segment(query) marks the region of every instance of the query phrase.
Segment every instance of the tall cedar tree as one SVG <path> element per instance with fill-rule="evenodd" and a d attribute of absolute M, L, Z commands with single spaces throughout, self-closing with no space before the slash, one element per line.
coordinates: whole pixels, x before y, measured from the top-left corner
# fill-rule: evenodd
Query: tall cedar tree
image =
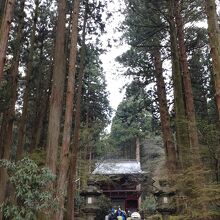
<path fill-rule="evenodd" d="M 215 86 L 216 93 L 215 94 L 217 104 L 219 120 L 220 120 L 220 31 L 217 13 L 216 12 L 216 5 L 215 0 L 207 0 L 205 1 L 206 5 L 206 12 L 207 16 L 208 28 L 209 42 L 211 50 L 212 63 L 214 76 Z"/>
<path fill-rule="evenodd" d="M 170 171 L 171 172 L 175 171 L 177 166 L 177 155 L 170 122 L 170 116 L 168 110 L 166 95 L 165 84 L 163 76 L 162 61 L 160 47 L 161 49 L 160 40 L 164 31 L 163 24 L 161 20 L 161 6 L 162 2 L 149 2 L 143 1 L 139 4 L 134 1 L 130 1 L 132 8 L 130 11 L 131 14 L 127 21 L 128 23 L 131 41 L 135 42 L 130 44 L 140 52 L 135 56 L 137 56 L 141 53 L 150 53 L 152 63 L 154 67 L 154 76 L 156 80 L 157 93 L 159 105 L 160 117 L 161 121 L 162 131 L 163 140 L 167 158 L 167 165 Z M 145 78 L 149 81 L 149 69 L 145 74 Z M 146 32 L 150 36 L 146 41 Z M 154 8 L 154 12 L 152 14 L 152 8 Z M 132 15 L 135 15 L 136 19 L 134 19 Z M 137 24 L 141 21 L 141 25 Z M 144 43 L 142 42 L 145 38 Z M 148 10 L 148 13 L 145 12 Z M 131 40 L 132 38 L 135 40 Z"/>
<path fill-rule="evenodd" d="M 155 48 L 154 52 L 151 54 L 153 54 L 153 58 L 155 69 L 155 74 L 157 90 L 158 101 L 159 103 L 160 116 L 163 141 L 165 148 L 167 160 L 167 166 L 171 173 L 175 172 L 177 168 L 177 156 L 171 126 L 170 121 L 170 117 L 168 109 L 166 94 L 165 81 L 164 83 L 163 71 L 162 66 L 161 53 L 159 48 Z"/>
<path fill-rule="evenodd" d="M 10 99 L 8 105 L 8 106 L 4 112 L 3 117 L 3 119 L 0 132 L 0 159 L 9 159 L 10 157 L 12 147 L 13 137 L 13 127 L 15 116 L 15 105 L 17 98 L 17 84 L 18 70 L 20 58 L 21 46 L 20 42 L 22 41 L 23 32 L 24 24 L 24 12 L 25 0 L 22 0 L 20 4 L 19 18 L 19 22 L 17 31 L 17 35 L 15 41 L 15 45 L 16 45 L 12 62 L 9 72 L 10 82 Z M 1 169 L 0 170 L 0 204 L 4 201 L 5 193 L 5 189 L 7 180 L 7 176 L 6 172 Z"/>
<path fill-rule="evenodd" d="M 67 190 L 68 194 L 67 201 L 67 220 L 74 220 L 75 209 L 74 208 L 75 203 L 74 202 L 76 187 L 75 183 L 77 167 L 77 157 L 79 145 L 79 141 L 81 110 L 81 106 L 82 90 L 84 74 L 85 65 L 86 51 L 85 39 L 86 37 L 86 27 L 88 15 L 88 0 L 87 0 L 85 4 L 85 10 L 83 19 L 82 38 L 82 44 L 80 52 L 80 62 L 78 80 L 78 84 L 76 100 L 76 110 L 74 122 L 73 141 L 72 139 L 71 150 L 70 160 L 69 173 L 68 186 Z"/>
<path fill-rule="evenodd" d="M 188 130 L 190 143 L 190 149 L 187 154 L 186 156 L 188 164 L 188 166 L 184 167 L 184 169 L 188 168 L 190 164 L 191 165 L 197 167 L 197 168 L 202 170 L 202 166 L 200 154 L 199 149 L 199 143 L 197 130 L 195 110 L 192 89 L 191 80 L 191 76 L 190 76 L 188 64 L 185 44 L 184 41 L 184 28 L 183 19 L 180 13 L 180 4 L 178 0 L 173 0 L 172 4 L 174 7 L 174 14 L 177 32 L 178 46 L 178 50 L 180 57 L 180 61 L 181 69 L 183 77 L 183 84 L 184 98 L 186 109 L 186 114 L 188 126 Z M 200 173 L 200 177 L 198 182 L 194 180 L 192 184 L 201 188 L 204 183 L 205 180 L 202 173 L 201 175 Z M 205 204 L 203 202 L 201 205 L 201 210 L 204 216 L 205 216 L 207 212 L 207 208 Z M 206 217 L 202 217 L 201 219 L 207 219 Z M 186 158 L 182 158 L 183 162 Z M 195 179 L 197 174 L 195 172 Z"/>
<path fill-rule="evenodd" d="M 56 166 L 58 147 L 58 143 L 60 131 L 60 122 L 62 109 L 63 93 L 64 89 L 65 69 L 65 35 L 66 13 L 66 0 L 59 0 L 58 5 L 58 15 L 57 22 L 56 37 L 54 57 L 54 64 L 52 82 L 52 88 L 50 100 L 49 120 L 48 125 L 47 149 L 46 158 L 46 164 L 48 168 L 52 170 L 53 174 L 56 174 Z"/>
<path fill-rule="evenodd" d="M 17 0 L 6 0 L 6 1 L 1 7 L 5 6 L 2 18 L 0 19 L 1 23 L 0 30 L 0 82 L 1 82 L 3 75 L 5 61 L 6 57 L 6 53 L 8 42 L 10 28 L 13 16 L 14 9 L 16 1 Z"/>
<path fill-rule="evenodd" d="M 176 135 L 177 145 L 178 149 L 178 153 L 180 161 L 180 166 L 184 167 L 188 166 L 189 162 L 187 159 L 188 155 L 189 147 L 190 142 L 189 141 L 187 122 L 185 114 L 186 111 L 185 108 L 183 90 L 182 79 L 181 70 L 179 60 L 179 55 L 177 38 L 177 34 L 175 22 L 174 17 L 174 5 L 172 0 L 167 0 L 169 15 L 168 19 L 170 31 L 171 56 L 172 62 L 172 75 L 174 90 L 174 101 L 175 113 Z"/>
<path fill-rule="evenodd" d="M 65 117 L 63 135 L 62 145 L 60 159 L 60 166 L 58 178 L 57 183 L 56 195 L 58 199 L 60 208 L 57 211 L 53 219 L 58 220 L 63 220 L 63 213 L 65 197 L 64 195 L 65 191 L 65 185 L 69 163 L 69 158 L 70 152 L 69 152 L 71 136 L 72 127 L 73 111 L 73 105 L 75 85 L 76 66 L 77 46 L 78 26 L 79 8 L 80 4 L 80 0 L 76 0 L 73 2 L 72 25 L 70 47 L 69 63 L 68 76 L 67 84 L 66 103 Z"/>
<path fill-rule="evenodd" d="M 198 135 L 197 131 L 196 118 L 194 103 L 192 88 L 191 82 L 191 78 L 187 59 L 186 48 L 184 41 L 184 28 L 183 19 L 180 13 L 180 4 L 178 0 L 174 0 L 173 3 L 175 11 L 174 14 L 176 23 L 177 31 L 177 35 L 179 48 L 180 60 L 181 67 L 183 78 L 184 98 L 185 98 L 186 112 L 188 122 L 188 126 L 190 142 L 192 151 L 188 156 L 193 155 L 193 161 L 198 165 L 202 162 L 200 161 L 199 144 Z"/>
<path fill-rule="evenodd" d="M 35 46 L 36 36 L 36 31 L 38 16 L 39 4 L 40 4 L 39 0 L 35 0 L 35 6 L 33 22 L 31 37 L 30 42 L 29 55 L 28 53 L 27 69 L 25 79 L 25 89 L 23 99 L 22 115 L 21 116 L 19 125 L 18 134 L 17 154 L 16 156 L 17 160 L 18 160 L 22 159 L 24 152 L 25 132 L 25 130 L 27 122 L 27 116 L 29 104 L 29 98 L 30 84 L 30 80 L 33 69 L 33 62 Z"/>

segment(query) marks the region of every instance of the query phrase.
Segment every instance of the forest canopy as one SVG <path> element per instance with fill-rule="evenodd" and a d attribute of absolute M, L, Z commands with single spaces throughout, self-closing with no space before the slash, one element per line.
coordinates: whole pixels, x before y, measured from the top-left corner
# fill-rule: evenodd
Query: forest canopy
<path fill-rule="evenodd" d="M 220 218 L 220 100 L 220 32 L 218 8 L 220 4 L 213 0 L 126 0 L 118 2 L 103 0 L 0 0 L 0 208 L 0 219 L 51 219 L 56 220 L 75 219 L 77 213 L 83 213 L 83 199 L 79 192 L 86 187 L 96 162 L 105 159 L 139 159 L 144 167 L 146 162 L 141 152 L 148 153 L 145 147 L 147 139 L 156 140 L 161 139 L 165 160 L 162 169 L 168 187 L 175 196 L 173 218 L 188 220 L 216 220 Z M 104 71 L 100 56 L 110 49 L 103 46 L 102 37 L 106 32 L 106 27 L 114 18 L 114 11 L 107 9 L 111 2 L 121 4 L 121 15 L 125 20 L 114 30 L 122 32 L 122 39 L 115 39 L 111 35 L 108 40 L 110 48 L 112 40 L 128 46 L 128 50 L 117 57 L 114 62 L 118 62 L 125 70 L 120 77 L 129 78 L 130 82 L 124 86 L 125 96 L 115 111 L 111 107 L 107 87 L 106 74 L 111 74 Z M 146 215 L 159 215 L 151 192 L 145 191 L 146 199 L 141 206 L 150 212 Z M 105 211 L 110 203 L 108 199 L 101 197 L 105 203 Z M 105 131 L 107 126 L 111 126 L 110 132 Z M 48 203 L 53 200 L 53 205 Z"/>

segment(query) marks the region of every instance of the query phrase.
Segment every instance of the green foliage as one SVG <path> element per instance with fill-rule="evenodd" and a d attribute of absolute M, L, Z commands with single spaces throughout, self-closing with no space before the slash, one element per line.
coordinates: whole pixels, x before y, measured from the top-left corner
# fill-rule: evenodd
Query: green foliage
<path fill-rule="evenodd" d="M 110 199 L 103 195 L 101 195 L 98 199 L 97 204 L 100 209 L 97 211 L 95 220 L 101 220 L 105 219 L 106 214 L 108 214 L 111 209 L 112 205 Z"/>
<path fill-rule="evenodd" d="M 104 132 L 102 132 L 99 139 L 95 144 L 95 158 L 97 159 L 110 158 L 117 153 L 117 149 L 115 149 L 113 145 L 111 143 L 110 139 L 110 135 L 108 133 Z"/>
<path fill-rule="evenodd" d="M 187 48 L 190 55 L 189 58 L 189 67 L 191 75 L 192 87 L 193 91 L 194 103 L 197 117 L 199 118 L 208 119 L 208 114 L 207 97 L 209 97 L 211 102 L 214 98 L 211 94 L 210 98 L 209 95 L 211 92 L 213 84 L 211 82 L 211 74 L 210 62 L 211 62 L 210 58 L 208 42 L 207 31 L 205 28 L 191 26 L 186 29 Z"/>
<path fill-rule="evenodd" d="M 87 44 L 85 73 L 83 89 L 82 112 L 82 117 L 83 123 L 89 123 L 89 126 L 96 124 L 96 128 L 97 132 L 102 131 L 107 125 L 110 121 L 112 110 L 109 103 L 108 96 L 109 94 L 106 89 L 107 87 L 106 80 L 101 66 L 101 62 L 99 57 L 100 53 L 99 49 L 90 44 L 88 46 Z M 98 130 L 97 124 L 100 126 Z"/>
<path fill-rule="evenodd" d="M 162 220 L 162 216 L 158 214 L 154 215 L 153 215 L 146 218 L 148 220 Z M 173 219 L 171 220 L 175 220 L 170 217 L 169 220 Z"/>
<path fill-rule="evenodd" d="M 4 112 L 7 109 L 10 98 L 10 84 L 8 80 L 2 80 L 0 83 L 0 113 Z"/>
<path fill-rule="evenodd" d="M 105 134 L 104 130 L 109 123 L 112 112 L 108 98 L 109 94 L 107 91 L 107 86 L 105 77 L 101 66 L 101 62 L 99 56 L 101 52 L 97 46 L 93 46 L 92 44 L 88 44 L 86 49 L 86 59 L 85 74 L 83 88 L 83 93 L 81 113 L 81 129 L 80 140 L 81 150 L 89 149 L 95 157 L 102 157 L 106 152 L 104 148 L 105 147 L 100 145 L 105 143 L 103 142 Z"/>
<path fill-rule="evenodd" d="M 129 8 L 128 6 L 125 20 L 123 24 L 127 30 L 124 35 L 129 44 L 135 47 L 141 48 L 139 49 L 145 52 L 148 48 L 152 49 L 152 42 L 156 39 L 154 38 L 161 39 L 167 34 L 167 25 L 165 19 L 161 19 L 165 13 L 164 7 L 166 6 L 166 1 L 162 0 L 154 1 L 149 1 L 143 0 L 137 1 L 133 0 L 129 0 Z"/>
<path fill-rule="evenodd" d="M 180 220 L 180 217 L 176 216 L 170 216 L 170 220 Z"/>
<path fill-rule="evenodd" d="M 32 153 L 29 155 L 30 159 L 34 161 L 37 165 L 41 167 L 45 165 L 46 157 L 46 151 L 44 149 L 38 148 L 34 150 L 33 153 Z"/>
<path fill-rule="evenodd" d="M 220 143 L 219 136 L 220 134 L 219 125 L 210 123 L 206 120 L 201 120 L 199 121 L 198 122 L 198 127 L 201 134 L 200 136 L 201 146 L 201 154 L 203 161 L 204 164 L 207 169 L 210 170 L 209 175 L 209 182 L 220 182 L 220 171 L 218 167 L 220 155 L 220 147 L 219 149 Z"/>
<path fill-rule="evenodd" d="M 74 200 L 75 202 L 75 207 L 76 211 L 80 212 L 80 209 L 84 207 L 85 205 L 85 201 L 86 203 L 85 198 L 85 197 L 80 195 L 80 190 L 77 190 L 76 193 Z"/>
<path fill-rule="evenodd" d="M 46 186 L 53 181 L 54 181 L 55 177 L 47 168 L 39 168 L 36 163 L 26 157 L 16 163 L 5 160 L 0 160 L 0 166 L 5 168 L 9 175 L 9 180 L 14 189 L 16 203 L 13 199 L 9 199 L 5 201 L 2 207 L 4 215 L 6 219 L 15 220 L 32 220 L 36 219 L 39 212 L 43 212 L 47 213 L 57 205 L 53 197 L 52 192 L 47 191 Z"/>
<path fill-rule="evenodd" d="M 220 189 L 219 184 L 211 181 L 209 182 L 206 181 L 210 175 L 210 170 L 204 171 L 204 169 L 200 167 L 191 166 L 176 176 L 176 188 L 178 189 L 179 193 L 178 197 L 179 219 L 189 220 L 194 219 L 199 219 L 219 217 L 220 215 L 219 204 L 220 206 Z"/>
<path fill-rule="evenodd" d="M 117 61 L 127 68 L 125 73 L 124 74 L 124 75 L 129 76 L 133 76 L 140 79 L 141 78 L 143 78 L 145 82 L 145 85 L 152 83 L 154 81 L 153 72 L 153 65 L 151 61 L 150 63 L 151 57 L 150 59 L 150 54 L 146 53 L 145 49 L 143 52 L 141 49 L 133 48 L 132 46 L 131 48 L 120 56 L 116 58 L 116 62 Z"/>
<path fill-rule="evenodd" d="M 110 139 L 110 143 L 115 149 L 119 149 L 124 152 L 128 156 L 122 155 L 131 159 L 131 155 L 135 156 L 134 149 L 136 138 L 140 138 L 145 136 L 151 132 L 151 128 L 152 116 L 149 110 L 148 101 L 148 96 L 145 91 L 137 82 L 133 81 L 128 87 L 126 91 L 126 96 L 122 102 L 118 106 L 115 117 L 113 119 L 111 130 Z M 120 156 L 120 154 L 117 155 Z"/>
<path fill-rule="evenodd" d="M 156 202 L 155 198 L 151 195 L 150 196 L 146 196 L 144 200 L 142 201 L 141 206 L 141 210 L 142 210 L 148 214 L 152 214 L 156 212 Z"/>

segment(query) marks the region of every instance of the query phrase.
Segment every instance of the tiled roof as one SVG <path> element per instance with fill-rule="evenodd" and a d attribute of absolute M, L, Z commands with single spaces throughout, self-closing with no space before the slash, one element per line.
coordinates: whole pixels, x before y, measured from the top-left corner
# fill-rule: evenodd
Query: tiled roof
<path fill-rule="evenodd" d="M 96 163 L 96 167 L 94 171 L 93 170 L 93 174 L 106 175 L 125 174 L 139 174 L 144 173 L 141 169 L 140 162 L 139 162 L 136 160 L 109 160 L 98 163 Z"/>

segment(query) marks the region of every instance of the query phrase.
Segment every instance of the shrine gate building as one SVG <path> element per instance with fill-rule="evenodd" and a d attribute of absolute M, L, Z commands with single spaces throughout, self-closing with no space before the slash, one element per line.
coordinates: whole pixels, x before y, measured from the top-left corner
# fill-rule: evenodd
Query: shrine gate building
<path fill-rule="evenodd" d="M 107 160 L 96 164 L 95 170 L 92 173 L 96 180 L 97 186 L 98 184 L 101 190 L 102 190 L 104 195 L 110 199 L 114 208 L 118 208 L 119 206 L 124 210 L 133 212 L 138 210 L 140 206 L 141 186 L 140 181 L 145 175 L 147 173 L 141 170 L 140 162 L 136 160 Z"/>

